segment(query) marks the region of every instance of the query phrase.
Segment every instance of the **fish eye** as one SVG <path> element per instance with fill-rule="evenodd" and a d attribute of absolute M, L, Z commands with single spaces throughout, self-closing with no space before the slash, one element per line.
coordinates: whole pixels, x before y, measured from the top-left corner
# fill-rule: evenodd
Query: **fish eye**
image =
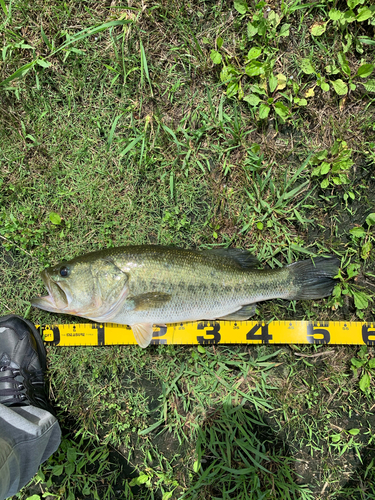
<path fill-rule="evenodd" d="M 69 271 L 67 267 L 64 266 L 60 268 L 59 272 L 60 276 L 65 277 L 67 277 L 69 273 Z"/>

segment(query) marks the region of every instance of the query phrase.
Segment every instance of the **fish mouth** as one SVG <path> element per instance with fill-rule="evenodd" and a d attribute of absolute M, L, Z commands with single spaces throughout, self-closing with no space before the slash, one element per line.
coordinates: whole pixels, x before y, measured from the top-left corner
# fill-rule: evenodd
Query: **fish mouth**
<path fill-rule="evenodd" d="M 43 297 L 36 297 L 31 300 L 31 305 L 33 306 L 49 312 L 63 312 L 69 305 L 69 295 L 67 291 L 64 291 L 62 287 L 57 283 L 51 279 L 45 269 L 41 274 L 42 280 L 48 291 L 48 295 Z"/>

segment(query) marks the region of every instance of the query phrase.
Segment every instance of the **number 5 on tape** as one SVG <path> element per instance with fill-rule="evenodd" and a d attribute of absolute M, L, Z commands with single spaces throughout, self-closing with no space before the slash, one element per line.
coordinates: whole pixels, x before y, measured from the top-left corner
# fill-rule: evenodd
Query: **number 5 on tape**
<path fill-rule="evenodd" d="M 307 325 L 307 339 L 309 343 L 314 344 L 326 344 L 330 342 L 330 337 L 331 339 L 330 333 L 327 328 L 328 327 L 328 323 L 323 325 L 326 327 L 326 328 L 323 328 L 313 323 L 312 325 L 311 323 Z"/>

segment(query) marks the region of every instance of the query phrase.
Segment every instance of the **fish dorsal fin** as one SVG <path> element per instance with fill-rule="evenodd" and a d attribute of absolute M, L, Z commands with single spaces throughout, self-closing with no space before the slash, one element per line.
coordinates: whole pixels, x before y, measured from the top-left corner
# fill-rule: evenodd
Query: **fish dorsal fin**
<path fill-rule="evenodd" d="M 128 298 L 128 302 L 133 304 L 132 310 L 138 311 L 145 310 L 155 309 L 162 306 L 166 303 L 171 299 L 171 294 L 166 293 L 162 292 L 150 292 L 134 296 Z"/>
<path fill-rule="evenodd" d="M 149 345 L 152 339 L 153 335 L 153 325 L 150 323 L 139 323 L 137 324 L 131 325 L 132 330 L 135 338 L 140 347 L 145 348 Z"/>
<path fill-rule="evenodd" d="M 251 268 L 255 267 L 259 265 L 258 259 L 246 250 L 239 249 L 233 248 L 219 248 L 206 250 L 202 252 L 208 255 L 216 255 L 230 259 L 242 268 Z"/>
<path fill-rule="evenodd" d="M 242 307 L 242 308 L 235 312 L 222 317 L 216 319 L 222 320 L 237 321 L 242 321 L 247 319 L 255 314 L 255 312 L 257 304 L 253 303 Z"/>

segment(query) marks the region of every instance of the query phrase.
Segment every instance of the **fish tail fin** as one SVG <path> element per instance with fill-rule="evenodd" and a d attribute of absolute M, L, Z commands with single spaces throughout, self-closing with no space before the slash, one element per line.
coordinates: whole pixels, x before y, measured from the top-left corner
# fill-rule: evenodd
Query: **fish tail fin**
<path fill-rule="evenodd" d="M 331 295 L 333 289 L 337 281 L 334 278 L 338 273 L 340 265 L 339 259 L 333 256 L 328 258 L 318 257 L 311 260 L 300 261 L 287 266 L 292 275 L 293 284 L 294 291 L 289 298 L 290 300 L 305 299 L 316 299 L 325 297 Z"/>

